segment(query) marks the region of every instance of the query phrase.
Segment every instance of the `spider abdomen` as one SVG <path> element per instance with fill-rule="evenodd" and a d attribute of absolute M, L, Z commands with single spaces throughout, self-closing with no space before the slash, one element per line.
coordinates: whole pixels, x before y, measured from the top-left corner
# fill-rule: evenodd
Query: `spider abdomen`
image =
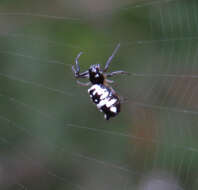
<path fill-rule="evenodd" d="M 92 100 L 96 105 L 99 110 L 104 113 L 104 116 L 106 120 L 109 120 L 110 117 L 114 117 L 115 116 L 120 112 L 120 100 L 119 98 L 112 89 L 108 87 L 103 84 L 93 84 L 88 90 L 89 95 Z"/>

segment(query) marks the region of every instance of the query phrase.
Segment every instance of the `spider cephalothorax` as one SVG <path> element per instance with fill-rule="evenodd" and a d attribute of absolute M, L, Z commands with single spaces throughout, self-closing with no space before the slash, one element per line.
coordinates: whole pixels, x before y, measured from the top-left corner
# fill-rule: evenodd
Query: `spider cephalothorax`
<path fill-rule="evenodd" d="M 90 82 L 86 83 L 83 83 L 77 80 L 77 83 L 83 86 L 88 86 L 92 85 L 88 90 L 90 97 L 100 111 L 104 113 L 105 120 L 109 120 L 109 118 L 116 116 L 120 111 L 121 104 L 119 96 L 116 93 L 111 87 L 106 84 L 110 82 L 112 83 L 113 81 L 107 79 L 107 77 L 109 77 L 120 74 L 129 74 L 128 72 L 122 71 L 117 71 L 109 73 L 106 73 L 109 67 L 109 65 L 116 53 L 120 46 L 120 44 L 118 44 L 112 54 L 107 61 L 103 70 L 100 69 L 100 65 L 99 64 L 91 65 L 90 67 L 87 71 L 80 73 L 80 69 L 79 65 L 78 60 L 82 52 L 80 52 L 77 56 L 75 60 L 75 66 L 72 66 L 72 69 L 76 78 L 88 78 Z"/>
<path fill-rule="evenodd" d="M 102 84 L 104 83 L 104 79 L 105 79 L 103 74 L 101 70 L 100 69 L 100 65 L 98 64 L 94 65 L 91 65 L 89 69 L 89 79 L 92 84 Z"/>

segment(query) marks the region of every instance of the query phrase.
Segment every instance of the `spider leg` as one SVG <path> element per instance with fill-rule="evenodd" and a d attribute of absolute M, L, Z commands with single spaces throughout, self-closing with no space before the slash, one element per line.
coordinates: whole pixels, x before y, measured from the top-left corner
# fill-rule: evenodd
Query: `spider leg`
<path fill-rule="evenodd" d="M 75 59 L 75 67 L 73 64 L 72 69 L 76 78 L 88 78 L 89 77 L 89 73 L 90 72 L 86 71 L 82 73 L 80 73 L 80 68 L 78 60 L 79 58 L 82 54 L 82 52 L 80 52 Z"/>
<path fill-rule="evenodd" d="M 75 78 L 89 78 L 89 71 L 86 71 L 82 73 L 77 73 L 73 68 L 72 66 L 72 70 L 74 71 Z"/>
<path fill-rule="evenodd" d="M 126 71 L 118 70 L 120 71 L 115 71 L 110 73 L 106 73 L 107 78 L 108 77 L 111 77 L 115 75 L 126 74 L 126 75 L 130 75 L 130 73 L 128 72 L 124 72 Z"/>
<path fill-rule="evenodd" d="M 114 50 L 112 54 L 108 59 L 105 65 L 105 67 L 103 71 L 106 72 L 108 69 L 111 62 L 118 50 L 120 46 L 120 44 L 118 44 Z"/>
<path fill-rule="evenodd" d="M 113 80 L 105 79 L 107 83 L 114 83 L 114 81 Z"/>
<path fill-rule="evenodd" d="M 84 83 L 79 81 L 79 80 L 76 81 L 78 85 L 79 84 L 81 86 L 90 86 L 91 84 L 91 82 Z"/>
<path fill-rule="evenodd" d="M 77 76 L 78 75 L 76 70 L 73 64 L 72 69 L 72 70 L 75 76 Z"/>
<path fill-rule="evenodd" d="M 77 74 L 79 75 L 75 78 L 89 78 L 89 71 L 84 71 L 84 72 Z"/>
<path fill-rule="evenodd" d="M 78 60 L 82 54 L 84 52 L 80 52 L 75 59 L 76 67 L 76 72 L 79 73 L 80 72 L 80 68 Z"/>

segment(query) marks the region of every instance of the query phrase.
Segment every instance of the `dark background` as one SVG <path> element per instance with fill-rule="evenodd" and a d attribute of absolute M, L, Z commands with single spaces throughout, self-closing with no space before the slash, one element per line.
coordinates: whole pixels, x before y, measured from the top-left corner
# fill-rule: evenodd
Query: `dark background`
<path fill-rule="evenodd" d="M 66 189 L 107 190 L 127 190 L 131 189 L 140 190 L 174 190 L 189 189 L 196 190 L 198 186 L 198 128 L 198 109 L 197 105 L 198 81 L 198 66 L 197 62 L 198 54 L 198 2 L 194 0 L 135 0 L 131 1 L 109 0 L 80 0 L 76 1 L 60 0 L 55 1 L 49 0 L 19 0 L 15 1 L 1 0 L 0 5 L 0 187 L 5 190 L 28 189 L 51 189 L 61 190 Z M 116 117 L 108 121 L 104 120 L 103 116 L 89 100 L 86 87 L 77 86 L 71 68 L 76 56 L 81 50 L 85 53 L 79 59 L 82 71 L 87 70 L 91 64 L 99 63 L 103 66 L 115 47 L 119 42 L 121 46 L 112 63 L 110 70 L 124 70 L 132 73 L 129 77 L 121 76 L 115 77 L 113 87 L 125 101 L 122 105 L 122 112 Z"/>

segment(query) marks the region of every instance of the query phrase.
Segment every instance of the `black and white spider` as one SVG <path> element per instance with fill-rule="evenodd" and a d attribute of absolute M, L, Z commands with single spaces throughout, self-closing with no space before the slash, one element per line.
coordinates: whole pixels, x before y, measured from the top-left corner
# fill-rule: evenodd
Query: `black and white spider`
<path fill-rule="evenodd" d="M 124 74 L 129 74 L 128 72 L 122 71 L 121 70 L 112 72 L 110 73 L 106 73 L 109 67 L 110 63 L 117 52 L 120 46 L 120 44 L 118 44 L 112 54 L 108 59 L 103 70 L 100 68 L 100 64 L 91 65 L 89 69 L 89 70 L 80 73 L 80 68 L 78 60 L 82 53 L 81 51 L 77 56 L 75 60 L 75 65 L 71 67 L 74 73 L 76 79 L 77 78 L 88 78 L 90 82 L 84 83 L 77 80 L 77 83 L 82 86 L 91 86 L 88 90 L 90 97 L 97 107 L 101 112 L 104 112 L 104 116 L 107 121 L 110 117 L 114 117 L 115 116 L 120 112 L 121 106 L 121 101 L 119 97 L 110 85 L 107 84 L 115 82 L 106 78 L 111 77 L 115 75 Z"/>

